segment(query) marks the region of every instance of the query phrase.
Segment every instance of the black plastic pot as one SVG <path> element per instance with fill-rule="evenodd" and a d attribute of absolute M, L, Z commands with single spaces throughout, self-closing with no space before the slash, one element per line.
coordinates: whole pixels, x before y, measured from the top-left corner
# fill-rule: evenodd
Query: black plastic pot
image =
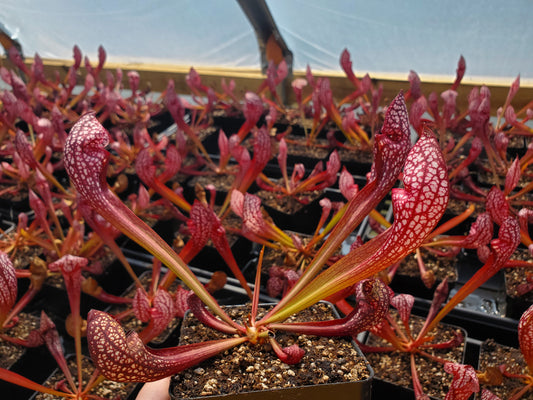
<path fill-rule="evenodd" d="M 289 399 L 321 400 L 325 398 L 334 398 L 338 400 L 350 399 L 351 400 L 370 400 L 373 375 L 372 369 L 365 360 L 369 376 L 367 379 L 354 381 L 334 383 L 325 383 L 314 385 L 308 385 L 291 388 L 269 389 L 221 395 L 211 395 L 200 397 L 191 397 L 191 399 L 222 399 L 229 400 L 246 399 L 244 400 L 264 399 L 268 400 Z M 170 387 L 170 395 L 173 400 L 177 399 L 173 392 L 173 388 L 176 383 L 173 377 Z M 356 344 L 352 341 L 353 346 L 359 355 L 365 359 Z M 336 314 L 334 308 L 331 310 Z M 271 306 L 270 303 L 264 306 Z M 326 303 L 331 307 L 333 305 Z M 182 330 L 186 327 L 182 326 Z"/>
<path fill-rule="evenodd" d="M 319 221 L 322 210 L 320 205 L 320 201 L 324 196 L 324 192 L 313 194 L 314 198 L 309 203 L 301 205 L 298 209 L 293 212 L 286 212 L 265 203 L 262 198 L 262 205 L 274 222 L 280 229 L 309 234 L 313 233 Z M 261 198 L 260 191 L 256 194 Z M 267 194 L 264 190 L 261 192 Z M 272 195 L 277 196 L 274 192 Z"/>

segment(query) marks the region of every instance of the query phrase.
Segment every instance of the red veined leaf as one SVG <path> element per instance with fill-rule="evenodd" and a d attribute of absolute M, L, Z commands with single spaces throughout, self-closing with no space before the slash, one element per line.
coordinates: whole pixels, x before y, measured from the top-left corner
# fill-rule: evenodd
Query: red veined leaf
<path fill-rule="evenodd" d="M 387 109 L 383 126 L 380 133 L 374 136 L 374 161 L 367 185 L 354 196 L 345 207 L 343 223 L 336 225 L 315 257 L 297 284 L 265 318 L 267 320 L 273 319 L 272 315 L 276 314 L 276 319 L 283 319 L 282 314 L 288 315 L 311 304 L 371 275 L 362 276 L 351 279 L 348 273 L 342 277 L 333 278 L 331 274 L 337 273 L 347 265 L 338 266 L 336 272 L 329 272 L 331 268 L 324 272 L 323 282 L 329 281 L 329 285 L 325 286 L 310 288 L 309 283 L 320 271 L 325 263 L 347 236 L 353 232 L 366 216 L 390 190 L 393 186 L 404 164 L 410 149 L 410 130 L 407 109 L 403 95 L 401 92 L 391 103 Z M 427 145 L 426 134 L 418 143 L 413 155 L 416 160 L 413 164 L 428 165 L 425 155 L 415 154 L 427 150 L 434 154 L 428 158 L 434 160 L 439 159 L 438 165 L 445 164 L 437 144 Z M 364 248 L 364 256 L 348 262 L 352 267 L 366 258 L 368 263 L 368 254 L 375 254 L 382 242 L 371 241 L 369 245 L 360 247 L 357 252 Z M 294 310 L 290 311 L 285 305 L 295 297 L 301 297 L 303 293 L 307 293 L 309 303 L 303 301 L 297 306 L 295 301 L 292 306 Z M 436 210 L 445 207 L 448 197 L 446 188 L 446 195 L 441 199 L 445 204 L 436 203 Z M 422 176 L 426 177 L 434 175 L 421 170 Z M 398 250 L 399 246 L 392 244 L 392 248 Z M 431 185 L 429 189 L 435 189 L 435 185 Z M 339 288 L 339 280 L 344 280 Z M 443 181 L 447 186 L 447 177 Z M 436 222 L 430 217 L 429 221 Z M 434 177 L 436 181 L 441 177 Z M 381 240 L 386 241 L 383 236 Z M 441 184 L 436 182 L 437 186 Z"/>
<path fill-rule="evenodd" d="M 144 341 L 156 337 L 168 327 L 175 315 L 174 302 L 171 295 L 163 288 L 159 288 L 154 297 L 152 303 L 152 307 L 150 311 L 150 321 L 149 325 L 142 333 L 143 339 Z"/>
<path fill-rule="evenodd" d="M 308 297 L 308 302 L 319 300 L 318 295 L 324 297 L 353 284 L 376 273 L 404 257 L 418 247 L 435 227 L 446 209 L 449 196 L 449 184 L 446 171 L 446 165 L 437 142 L 431 133 L 422 136 L 409 154 L 404 170 L 404 189 L 393 189 L 393 199 L 394 223 L 389 229 L 342 258 L 318 276 L 313 283 L 304 288 L 297 296 Z"/>
<path fill-rule="evenodd" d="M 486 200 L 486 208 L 489 213 L 494 221 L 500 226 L 509 215 L 510 206 L 507 201 L 503 192 L 497 187 L 493 186 L 487 195 Z"/>
<path fill-rule="evenodd" d="M 520 319 L 518 329 L 518 333 L 520 348 L 526 362 L 527 362 L 530 374 L 533 374 L 533 304 L 524 312 Z"/>
<path fill-rule="evenodd" d="M 120 325 L 112 316 L 97 310 L 91 310 L 88 316 L 87 337 L 90 354 L 95 365 L 107 379 L 122 382 L 149 382 L 169 376 L 195 365 L 208 358 L 246 341 L 248 338 L 242 337 L 218 340 L 160 349 L 151 349 L 143 344 L 137 333 L 132 332 L 127 336 Z"/>
<path fill-rule="evenodd" d="M 448 362 L 444 364 L 444 370 L 448 373 L 453 374 L 453 379 L 448 392 L 444 400 L 468 400 L 472 393 L 477 393 L 479 390 L 479 384 L 475 369 L 472 366 Z"/>
<path fill-rule="evenodd" d="M 461 244 L 463 247 L 470 248 L 476 248 L 487 245 L 493 237 L 493 223 L 489 213 L 485 212 L 478 215 L 475 222 L 471 225 L 470 230 L 468 235 Z"/>
<path fill-rule="evenodd" d="M 356 195 L 359 189 L 358 185 L 354 181 L 353 176 L 349 173 L 344 166 L 339 177 L 339 189 L 345 198 L 349 200 Z"/>
<path fill-rule="evenodd" d="M 517 156 L 514 161 L 511 166 L 510 166 L 506 175 L 504 193 L 506 196 L 510 194 L 512 190 L 516 187 L 519 181 L 521 174 L 520 164 L 520 160 Z"/>
<path fill-rule="evenodd" d="M 5 321 L 17 299 L 17 281 L 15 269 L 10 259 L 6 253 L 0 251 L 0 329 L 1 329 Z"/>
<path fill-rule="evenodd" d="M 390 304 L 397 309 L 401 320 L 405 326 L 408 326 L 412 308 L 414 304 L 414 296 L 407 294 L 401 294 L 394 296 L 391 300 Z"/>
<path fill-rule="evenodd" d="M 146 291 L 141 288 L 137 288 L 136 292 L 133 299 L 132 307 L 134 311 L 136 318 L 143 322 L 148 322 L 151 316 L 150 311 L 151 308 L 150 301 L 146 292 Z"/>

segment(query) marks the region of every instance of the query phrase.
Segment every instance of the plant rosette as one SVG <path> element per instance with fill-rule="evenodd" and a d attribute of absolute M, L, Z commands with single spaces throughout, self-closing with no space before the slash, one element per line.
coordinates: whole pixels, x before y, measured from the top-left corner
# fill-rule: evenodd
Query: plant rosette
<path fill-rule="evenodd" d="M 320 399 L 327 395 L 340 399 L 370 399 L 373 372 L 355 343 L 347 338 L 329 338 L 294 334 L 276 333 L 276 340 L 284 347 L 296 344 L 306 349 L 306 353 L 297 365 L 288 365 L 282 362 L 267 345 L 251 347 L 245 344 L 229 352 L 224 353 L 172 377 L 170 391 L 171 399 L 200 398 L 207 396 L 211 398 L 228 398 L 237 399 L 242 398 L 279 399 L 279 397 Z M 180 344 L 196 343 L 221 337 L 221 333 L 201 324 L 192 314 L 188 313 L 185 317 L 181 331 Z M 290 321 L 308 320 L 313 317 L 320 321 L 339 317 L 331 304 L 322 302 L 291 318 Z M 237 320 L 244 319 L 249 311 L 249 306 L 233 306 L 225 309 Z M 265 312 L 267 306 L 263 306 L 258 316 Z"/>
<path fill-rule="evenodd" d="M 377 392 L 391 390 L 410 393 L 414 397 L 411 373 L 410 352 L 364 352 L 375 372 L 375 384 Z M 435 398 L 444 398 L 452 381 L 452 376 L 444 371 L 442 364 L 422 356 L 414 355 L 419 379 L 425 394 Z M 459 363 L 463 362 L 465 349 L 466 333 L 464 329 L 451 325 L 441 323 L 429 334 L 434 338 L 428 344 L 446 342 L 456 335 L 461 335 L 464 339 L 463 343 L 455 347 L 442 349 L 425 349 L 429 354 L 452 362 Z M 369 333 L 364 345 L 373 346 L 380 346 L 387 345 L 387 342 Z M 417 332 L 424 323 L 424 318 L 411 315 L 410 327 L 413 332 Z"/>
<path fill-rule="evenodd" d="M 137 384 L 133 383 L 116 382 L 108 380 L 104 380 L 91 390 L 90 395 L 97 396 L 96 398 L 109 399 L 114 398 L 123 399 L 127 399 L 130 394 L 135 390 Z M 53 387 L 62 383 L 65 379 L 64 375 L 58 367 L 44 382 L 44 386 L 49 387 Z M 89 357 L 82 357 L 82 376 L 84 381 L 89 379 L 94 372 L 95 368 Z M 29 400 L 58 400 L 64 397 L 54 396 L 50 394 L 36 392 Z M 68 366 L 75 377 L 77 373 L 76 360 L 75 355 L 67 355 L 66 358 Z"/>

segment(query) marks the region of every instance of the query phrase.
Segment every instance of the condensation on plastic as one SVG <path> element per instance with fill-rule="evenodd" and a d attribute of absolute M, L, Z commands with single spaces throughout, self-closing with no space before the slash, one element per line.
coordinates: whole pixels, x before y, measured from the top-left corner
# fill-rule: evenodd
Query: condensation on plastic
<path fill-rule="evenodd" d="M 294 55 L 294 70 L 304 70 L 308 64 L 315 71 L 340 71 L 339 56 L 344 47 L 350 51 L 356 72 L 396 74 L 404 80 L 411 69 L 417 71 L 423 79 L 425 75 L 453 77 L 459 56 L 463 54 L 467 63 L 466 79 L 484 77 L 502 78 L 508 84 L 520 73 L 523 84 L 533 81 L 533 26 L 529 20 L 533 6 L 529 0 L 500 1 L 494 0 L 452 0 L 444 2 L 437 0 L 419 0 L 404 2 L 393 0 L 366 1 L 360 0 L 266 0 L 282 35 Z M 172 64 L 196 66 L 244 67 L 259 68 L 260 57 L 254 33 L 236 1 L 176 0 L 133 1 L 127 0 L 77 2 L 62 0 L 39 2 L 29 0 L 4 0 L 0 8 L 0 22 L 20 42 L 27 57 L 37 52 L 44 58 L 71 59 L 73 45 L 77 44 L 85 54 L 95 61 L 97 47 L 101 44 L 106 48 L 109 61 Z"/>

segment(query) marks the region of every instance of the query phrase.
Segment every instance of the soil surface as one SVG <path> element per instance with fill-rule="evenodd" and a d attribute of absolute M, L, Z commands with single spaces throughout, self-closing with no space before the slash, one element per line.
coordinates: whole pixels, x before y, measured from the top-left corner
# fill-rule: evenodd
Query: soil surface
<path fill-rule="evenodd" d="M 206 175 L 199 175 L 191 179 L 188 183 L 189 186 L 194 189 L 195 185 L 199 185 L 205 189 L 207 185 L 212 185 L 216 188 L 217 192 L 221 192 L 228 193 L 232 187 L 232 185 L 235 179 L 235 175 L 229 174 L 223 174 L 219 175 L 213 174 L 208 174 Z"/>
<path fill-rule="evenodd" d="M 424 252 L 422 257 L 427 269 L 433 271 L 434 274 L 437 281 L 441 281 L 447 277 L 449 282 L 457 281 L 456 258 L 439 257 L 431 253 Z M 414 254 L 411 254 L 402 261 L 398 269 L 397 274 L 404 275 L 411 277 L 420 277 L 420 272 L 416 258 Z"/>
<path fill-rule="evenodd" d="M 283 348 L 296 343 L 306 352 L 301 362 L 295 365 L 287 365 L 279 360 L 268 344 L 254 346 L 246 343 L 198 365 L 197 367 L 173 376 L 171 386 L 174 396 L 179 399 L 216 394 L 231 394 L 268 389 L 293 387 L 297 386 L 363 380 L 370 376 L 364 358 L 360 356 L 350 340 L 342 338 L 322 338 L 311 336 L 285 334 L 277 331 L 276 339 Z M 220 338 L 222 334 L 202 325 L 197 325 L 196 317 L 189 315 L 184 321 L 182 332 L 182 343 L 191 343 Z M 297 316 L 303 320 L 325 320 L 334 318 L 330 308 L 326 305 L 322 304 L 304 311 Z M 237 308 L 230 308 L 228 312 L 235 318 L 242 318 L 242 312 Z"/>
<path fill-rule="evenodd" d="M 479 370 L 486 371 L 487 367 L 498 367 L 505 363 L 508 372 L 516 374 L 528 374 L 528 368 L 523 356 L 519 349 L 514 348 L 501 345 L 497 343 L 493 340 L 489 339 L 482 344 L 480 352 Z M 503 377 L 503 381 L 500 385 L 488 384 L 482 384 L 481 389 L 485 388 L 498 396 L 502 399 L 507 399 L 511 398 L 513 394 L 522 389 L 524 385 L 520 380 Z M 533 389 L 531 389 L 519 399 L 523 400 L 533 400 Z"/>
<path fill-rule="evenodd" d="M 307 144 L 307 139 L 304 137 L 296 135 L 289 135 L 285 137 L 288 154 L 292 156 L 297 156 L 316 159 L 316 163 L 323 160 L 326 161 L 330 152 L 329 142 L 325 139 L 316 138 L 312 144 Z"/>
<path fill-rule="evenodd" d="M 1 332 L 10 337 L 22 339 L 26 339 L 31 331 L 39 327 L 39 318 L 33 315 L 24 313 L 18 314 L 19 320 L 14 326 Z M 24 354 L 26 350 L 25 348 L 0 339 L 0 367 L 8 369 Z"/>
<path fill-rule="evenodd" d="M 290 215 L 299 211 L 307 205 L 322 196 L 324 192 L 322 191 L 313 191 L 293 196 L 287 196 L 280 193 L 272 192 L 265 190 L 259 190 L 256 194 L 261 200 L 263 206 L 267 206 L 286 214 Z"/>

